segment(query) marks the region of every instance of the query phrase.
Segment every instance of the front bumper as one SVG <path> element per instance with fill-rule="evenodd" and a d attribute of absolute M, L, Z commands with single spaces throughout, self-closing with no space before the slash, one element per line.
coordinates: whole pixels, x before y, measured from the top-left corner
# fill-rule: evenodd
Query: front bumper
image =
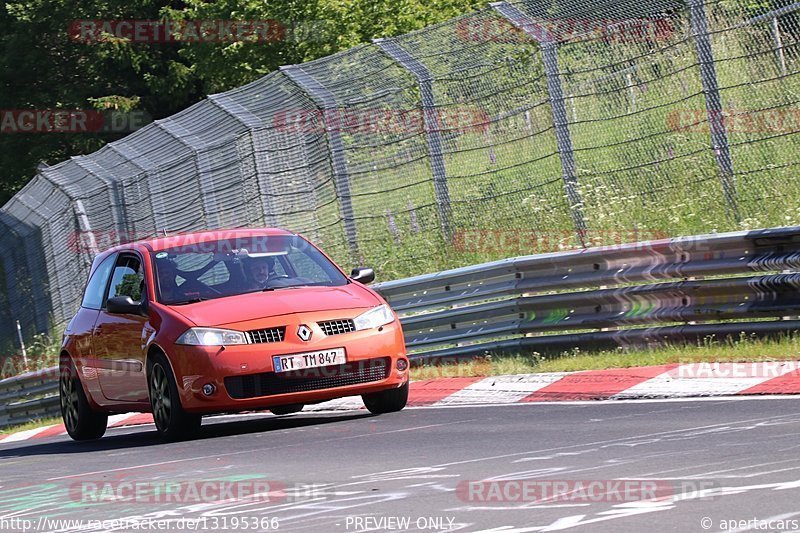
<path fill-rule="evenodd" d="M 407 362 L 402 331 L 398 320 L 381 328 L 327 336 L 316 326 L 316 321 L 330 318 L 323 316 L 302 321 L 314 330 L 311 342 L 304 342 L 292 334 L 300 324 L 289 323 L 284 341 L 270 343 L 241 345 L 225 347 L 173 346 L 170 358 L 180 392 L 183 409 L 196 413 L 211 413 L 266 409 L 272 406 L 302 403 L 314 403 L 341 397 L 366 394 L 399 387 L 408 381 L 408 368 L 399 371 L 396 363 L 401 359 Z M 322 367 L 286 373 L 274 373 L 272 356 L 315 351 L 341 347 L 345 349 L 347 363 L 342 367 Z M 203 393 L 203 385 L 213 385 L 214 392 L 210 395 Z"/>

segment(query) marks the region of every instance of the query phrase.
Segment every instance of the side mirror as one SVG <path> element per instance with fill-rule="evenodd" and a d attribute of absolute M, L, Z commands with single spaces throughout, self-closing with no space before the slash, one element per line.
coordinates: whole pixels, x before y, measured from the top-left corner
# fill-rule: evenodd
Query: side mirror
<path fill-rule="evenodd" d="M 367 284 L 373 282 L 375 278 L 375 275 L 373 269 L 364 267 L 359 267 L 352 270 L 350 277 L 353 281 L 359 282 L 363 284 Z"/>
<path fill-rule="evenodd" d="M 143 314 L 144 307 L 142 302 L 134 302 L 129 295 L 122 297 L 115 297 L 108 300 L 106 306 L 107 312 L 113 314 L 135 314 L 139 315 Z"/>

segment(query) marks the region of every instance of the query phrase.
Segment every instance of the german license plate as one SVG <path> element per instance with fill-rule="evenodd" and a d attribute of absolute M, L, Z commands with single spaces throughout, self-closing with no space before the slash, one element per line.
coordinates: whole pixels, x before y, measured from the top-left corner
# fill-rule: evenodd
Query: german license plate
<path fill-rule="evenodd" d="M 345 348 L 336 348 L 332 349 L 297 354 L 273 356 L 273 366 L 276 373 L 323 366 L 338 365 L 346 363 Z"/>

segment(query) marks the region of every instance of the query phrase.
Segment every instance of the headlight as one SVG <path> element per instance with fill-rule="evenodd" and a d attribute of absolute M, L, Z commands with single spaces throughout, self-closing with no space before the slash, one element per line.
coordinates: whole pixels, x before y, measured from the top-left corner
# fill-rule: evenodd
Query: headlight
<path fill-rule="evenodd" d="M 354 319 L 355 330 L 362 330 L 376 328 L 390 323 L 394 320 L 394 316 L 389 306 L 384 304 L 368 311 L 360 315 Z"/>
<path fill-rule="evenodd" d="M 247 344 L 247 340 L 243 332 L 214 328 L 206 328 L 198 327 L 196 328 L 191 328 L 185 332 L 177 339 L 176 344 L 199 346 L 221 346 L 230 345 Z"/>

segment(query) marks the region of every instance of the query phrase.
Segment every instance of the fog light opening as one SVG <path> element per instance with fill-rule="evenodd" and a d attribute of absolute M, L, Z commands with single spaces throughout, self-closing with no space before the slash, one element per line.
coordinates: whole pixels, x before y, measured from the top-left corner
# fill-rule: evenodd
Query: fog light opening
<path fill-rule="evenodd" d="M 210 396 L 214 394 L 216 390 L 216 386 L 212 383 L 208 383 L 203 385 L 202 389 L 202 393 L 207 396 Z"/>
<path fill-rule="evenodd" d="M 404 359 L 398 359 L 396 364 L 397 370 L 401 371 L 405 371 L 408 367 L 408 360 Z"/>

